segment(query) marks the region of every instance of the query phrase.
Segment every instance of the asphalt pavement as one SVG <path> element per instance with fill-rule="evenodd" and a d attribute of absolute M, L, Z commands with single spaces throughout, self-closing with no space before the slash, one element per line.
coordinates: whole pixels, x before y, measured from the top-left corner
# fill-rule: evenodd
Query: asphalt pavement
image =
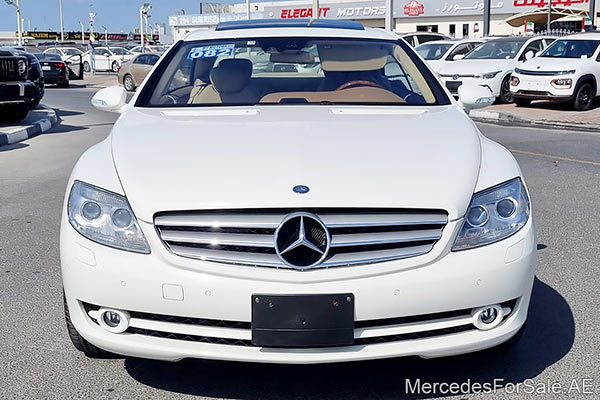
<path fill-rule="evenodd" d="M 233 398 L 237 399 L 418 398 L 437 398 L 431 394 L 406 395 L 406 379 L 428 383 L 478 383 L 505 386 L 496 393 L 485 395 L 471 393 L 457 398 L 512 399 L 530 398 L 541 399 L 596 399 L 600 397 L 600 326 L 598 322 L 600 306 L 598 265 L 600 257 L 600 135 L 568 131 L 498 126 L 481 124 L 482 133 L 511 149 L 521 166 L 530 189 L 537 226 L 539 261 L 527 330 L 520 344 L 509 352 L 491 350 L 473 354 L 433 360 L 410 358 L 328 365 L 296 366 L 268 365 L 193 360 L 171 363 L 129 358 L 87 359 L 73 348 L 67 336 L 63 317 L 58 245 L 59 222 L 68 176 L 78 157 L 89 147 L 105 138 L 118 115 L 93 110 L 89 101 L 95 90 L 83 88 L 60 89 L 48 88 L 44 102 L 57 110 L 62 122 L 46 133 L 23 142 L 0 148 L 0 399 L 155 398 Z M 571 394 L 527 394 L 531 385 L 544 391 L 552 382 L 560 385 Z M 577 388 L 593 392 L 589 395 L 577 394 Z"/>

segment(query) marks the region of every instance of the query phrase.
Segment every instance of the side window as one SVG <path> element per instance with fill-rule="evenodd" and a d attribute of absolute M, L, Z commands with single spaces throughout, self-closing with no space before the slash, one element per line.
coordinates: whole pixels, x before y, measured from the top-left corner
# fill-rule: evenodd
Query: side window
<path fill-rule="evenodd" d="M 412 47 L 414 47 L 418 44 L 416 43 L 415 42 L 415 36 L 413 35 L 405 37 L 404 36 L 404 40 L 408 42 Z"/>
<path fill-rule="evenodd" d="M 462 44 L 458 46 L 447 56 L 446 60 L 453 60 L 456 55 L 464 55 L 469 52 L 471 48 L 470 44 Z"/>
<path fill-rule="evenodd" d="M 441 39 L 437 36 L 433 35 L 422 35 L 420 36 L 419 37 L 419 44 L 421 44 L 433 41 L 439 40 Z"/>
<path fill-rule="evenodd" d="M 50 54 L 57 54 L 57 50 L 53 48 L 54 49 L 51 49 L 47 50 L 47 53 Z"/>
<path fill-rule="evenodd" d="M 155 55 L 148 55 L 146 59 L 146 64 L 149 65 L 154 65 L 159 59 L 159 57 Z"/>
<path fill-rule="evenodd" d="M 521 55 L 519 59 L 521 60 L 525 60 L 526 54 L 530 51 L 531 51 L 535 54 L 544 49 L 544 41 L 540 39 L 541 40 L 536 40 L 531 42 L 524 50 Z"/>
<path fill-rule="evenodd" d="M 136 64 L 146 64 L 147 55 L 141 55 L 135 59 L 133 63 Z"/>

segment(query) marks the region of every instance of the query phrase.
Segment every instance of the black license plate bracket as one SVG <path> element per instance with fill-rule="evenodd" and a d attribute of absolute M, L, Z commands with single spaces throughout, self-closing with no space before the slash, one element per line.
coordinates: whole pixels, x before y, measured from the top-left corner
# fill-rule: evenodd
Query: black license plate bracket
<path fill-rule="evenodd" d="M 350 345 L 354 342 L 354 295 L 350 293 L 343 294 L 279 295 L 256 294 L 252 295 L 252 345 L 267 347 L 322 347 Z"/>

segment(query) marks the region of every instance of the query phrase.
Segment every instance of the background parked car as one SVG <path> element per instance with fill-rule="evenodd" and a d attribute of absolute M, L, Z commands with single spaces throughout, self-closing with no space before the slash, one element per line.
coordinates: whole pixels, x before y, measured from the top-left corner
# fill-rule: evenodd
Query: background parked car
<path fill-rule="evenodd" d="M 73 56 L 82 55 L 85 53 L 78 48 L 72 47 L 52 47 L 45 50 L 44 51 L 45 54 L 51 54 L 58 55 L 62 60 L 66 62 L 71 60 Z"/>
<path fill-rule="evenodd" d="M 582 111 L 589 110 L 593 105 L 594 99 L 600 95 L 600 33 L 587 33 L 565 37 L 557 40 L 537 57 L 516 68 L 511 77 L 511 91 L 518 106 L 528 106 L 532 100 L 546 100 L 571 102 L 575 110 Z"/>
<path fill-rule="evenodd" d="M 0 121 L 5 122 L 16 122 L 20 121 L 26 117 L 30 109 L 30 105 L 37 101 L 38 91 L 36 85 L 30 78 L 31 67 L 28 59 L 23 52 L 15 50 L 11 48 L 0 48 Z"/>
<path fill-rule="evenodd" d="M 162 55 L 165 51 L 166 50 L 164 46 L 150 45 L 146 46 L 144 46 L 143 51 L 144 49 L 144 53 L 152 53 L 160 55 Z M 142 46 L 137 46 L 130 49 L 129 50 L 129 51 L 135 54 L 143 54 L 142 51 Z"/>
<path fill-rule="evenodd" d="M 142 82 L 160 57 L 158 55 L 149 53 L 151 54 L 140 54 L 134 57 L 132 60 L 126 61 L 122 64 L 118 74 L 118 82 L 123 85 L 127 91 L 133 92 Z"/>
<path fill-rule="evenodd" d="M 515 67 L 530 59 L 543 50 L 557 38 L 551 37 L 539 36 L 537 37 L 511 37 L 495 38 L 481 44 L 466 55 L 464 59 L 449 63 L 439 70 L 439 77 L 453 95 L 457 96 L 459 87 L 466 83 L 479 85 L 489 88 L 497 99 L 503 103 L 511 103 L 513 99 L 510 89 L 510 76 Z"/>
<path fill-rule="evenodd" d="M 463 57 L 477 46 L 483 42 L 482 40 L 464 39 L 462 40 L 442 40 L 425 43 L 415 47 L 417 52 L 435 72 L 439 71 L 445 64 L 464 58 Z"/>
<path fill-rule="evenodd" d="M 412 46 L 415 47 L 421 44 L 433 41 L 444 40 L 450 40 L 451 38 L 447 36 L 440 33 L 432 32 L 416 32 L 414 33 L 407 33 L 399 34 L 400 37 L 406 41 Z"/>
<path fill-rule="evenodd" d="M 123 62 L 132 59 L 135 55 L 123 47 L 97 47 L 95 50 L 95 67 L 97 71 L 107 71 L 118 72 L 120 67 Z M 91 71 L 91 66 L 90 53 L 89 51 L 83 54 L 83 67 L 85 72 Z"/>
<path fill-rule="evenodd" d="M 44 77 L 45 84 L 55 84 L 59 87 L 65 88 L 69 86 L 69 71 L 66 64 L 58 54 L 42 53 L 33 53 L 39 60 Z"/>

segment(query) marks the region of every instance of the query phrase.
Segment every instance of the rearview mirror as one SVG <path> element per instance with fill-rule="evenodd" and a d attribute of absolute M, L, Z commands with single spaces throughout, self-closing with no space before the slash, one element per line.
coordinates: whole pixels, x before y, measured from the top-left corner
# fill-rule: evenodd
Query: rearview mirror
<path fill-rule="evenodd" d="M 455 61 L 456 61 L 464 59 L 465 55 L 463 54 L 457 54 L 453 56 L 452 60 Z"/>
<path fill-rule="evenodd" d="M 121 113 L 127 109 L 127 95 L 126 91 L 123 87 L 115 86 L 110 87 L 99 90 L 92 98 L 91 103 L 94 107 L 102 111 Z"/>
<path fill-rule="evenodd" d="M 283 52 L 273 53 L 270 56 L 270 63 L 279 63 L 302 64 L 313 64 L 315 61 L 314 55 L 312 53 L 300 51 L 281 51 Z"/>
<path fill-rule="evenodd" d="M 486 107 L 494 103 L 496 99 L 495 97 L 489 88 L 482 86 L 470 84 L 463 84 L 458 89 L 459 98 L 458 103 L 467 113 L 472 110 Z"/>

